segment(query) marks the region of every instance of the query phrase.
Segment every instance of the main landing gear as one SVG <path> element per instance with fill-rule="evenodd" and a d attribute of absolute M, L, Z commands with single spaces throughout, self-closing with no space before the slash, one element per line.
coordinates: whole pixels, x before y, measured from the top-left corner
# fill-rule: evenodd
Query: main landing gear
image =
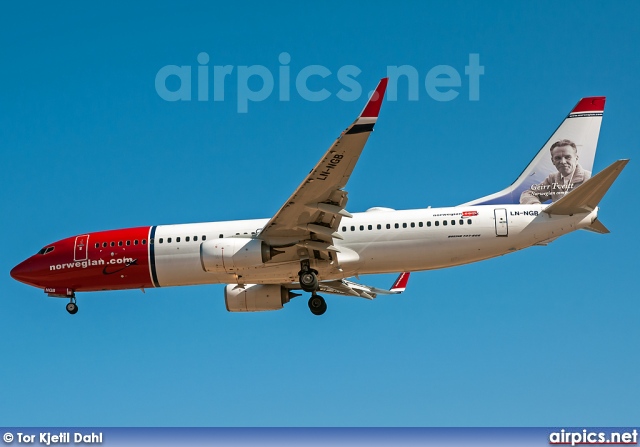
<path fill-rule="evenodd" d="M 69 314 L 76 314 L 78 311 L 78 307 L 76 303 L 75 297 L 71 297 L 70 300 L 70 302 L 66 305 L 66 309 Z"/>
<path fill-rule="evenodd" d="M 321 315 L 325 313 L 327 309 L 327 304 L 323 297 L 316 294 L 319 284 L 317 274 L 318 272 L 310 268 L 308 259 L 301 262 L 301 269 L 299 273 L 299 280 L 300 286 L 304 291 L 312 293 L 312 295 L 308 302 L 309 308 L 314 315 Z"/>
<path fill-rule="evenodd" d="M 327 309 L 327 305 L 325 299 L 321 296 L 317 295 L 314 293 L 309 300 L 308 305 L 311 312 L 315 315 L 319 316 L 325 313 Z"/>
<path fill-rule="evenodd" d="M 299 280 L 301 288 L 306 292 L 311 292 L 311 293 L 315 292 L 318 288 L 318 280 L 316 272 L 310 270 L 305 271 L 301 271 L 299 275 Z"/>

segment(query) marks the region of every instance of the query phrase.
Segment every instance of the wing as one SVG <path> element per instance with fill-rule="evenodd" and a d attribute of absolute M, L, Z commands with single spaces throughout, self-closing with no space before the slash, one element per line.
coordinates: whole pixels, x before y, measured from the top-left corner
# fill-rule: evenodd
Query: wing
<path fill-rule="evenodd" d="M 337 232 L 342 217 L 352 217 L 345 209 L 347 201 L 347 192 L 343 190 L 357 162 L 367 140 L 374 126 L 380 110 L 388 79 L 384 78 L 380 82 L 360 116 L 340 135 L 292 195 L 260 232 L 259 237 L 273 247 L 297 246 L 298 250 L 294 256 L 305 257 L 316 251 L 332 256 L 339 250 L 333 245 L 334 239 L 341 239 Z M 278 257 L 278 261 L 284 260 L 283 257 Z"/>
<path fill-rule="evenodd" d="M 342 280 L 324 281 L 319 284 L 319 291 L 327 293 L 360 297 L 369 299 L 373 299 L 382 294 L 388 295 L 391 294 L 401 294 L 406 288 L 410 274 L 409 272 L 403 272 L 398 277 L 391 288 L 392 289 L 387 290 L 359 284 L 344 279 Z"/>

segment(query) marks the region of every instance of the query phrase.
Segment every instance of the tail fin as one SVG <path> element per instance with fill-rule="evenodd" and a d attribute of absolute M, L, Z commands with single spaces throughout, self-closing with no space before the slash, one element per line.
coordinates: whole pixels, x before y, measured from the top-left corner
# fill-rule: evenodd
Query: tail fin
<path fill-rule="evenodd" d="M 583 213 L 589 213 L 595 209 L 608 190 L 629 161 L 627 158 L 626 160 L 619 160 L 615 162 L 577 188 L 565 195 L 560 199 L 544 209 L 544 213 L 559 215 L 569 215 Z M 608 230 L 602 225 L 603 230 Z"/>
<path fill-rule="evenodd" d="M 541 203 L 558 198 L 565 194 L 566 190 L 561 193 L 547 191 L 554 179 L 562 174 L 552 161 L 551 150 L 557 148 L 561 149 L 572 147 L 577 156 L 578 162 L 574 161 L 569 183 L 571 188 L 578 186 L 584 181 L 591 177 L 605 103 L 605 97 L 588 97 L 580 100 L 558 128 L 512 185 L 499 192 L 468 202 L 462 205 L 508 204 L 529 203 Z"/>

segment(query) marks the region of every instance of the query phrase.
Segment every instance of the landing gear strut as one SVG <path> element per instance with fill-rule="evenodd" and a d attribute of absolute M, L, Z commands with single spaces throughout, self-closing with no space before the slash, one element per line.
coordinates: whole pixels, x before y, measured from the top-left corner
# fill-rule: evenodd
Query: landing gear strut
<path fill-rule="evenodd" d="M 312 271 L 308 271 L 306 272 L 301 272 L 299 276 L 299 281 L 302 289 L 306 292 L 315 292 L 318 287 L 318 282 L 317 275 Z"/>
<path fill-rule="evenodd" d="M 66 309 L 69 314 L 76 314 L 78 311 L 78 307 L 76 303 L 75 297 L 72 297 L 70 302 L 66 305 Z"/>
<path fill-rule="evenodd" d="M 325 313 L 327 309 L 327 304 L 323 297 L 315 294 L 319 287 L 318 277 L 317 276 L 318 272 L 310 268 L 310 264 L 308 259 L 306 259 L 301 261 L 301 269 L 299 273 L 299 279 L 300 287 L 306 292 L 312 293 L 312 295 L 308 302 L 309 308 L 314 315 L 321 315 Z"/>
<path fill-rule="evenodd" d="M 323 314 L 327 311 L 327 306 L 326 302 L 323 297 L 315 294 L 313 294 L 309 300 L 308 304 L 310 309 L 313 314 L 318 316 Z"/>
<path fill-rule="evenodd" d="M 305 292 L 309 292 L 314 293 L 318 288 L 318 283 L 317 272 L 311 269 L 309 265 L 309 260 L 301 261 L 301 269 L 299 273 L 299 282 L 301 287 Z"/>

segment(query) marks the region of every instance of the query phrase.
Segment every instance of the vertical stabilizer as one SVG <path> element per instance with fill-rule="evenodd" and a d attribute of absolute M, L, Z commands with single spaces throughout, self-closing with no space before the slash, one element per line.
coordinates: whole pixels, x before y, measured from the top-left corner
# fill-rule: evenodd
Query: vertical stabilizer
<path fill-rule="evenodd" d="M 605 103 L 605 96 L 582 98 L 512 185 L 496 193 L 466 203 L 463 205 L 507 204 L 534 204 L 555 202 L 591 177 Z"/>

